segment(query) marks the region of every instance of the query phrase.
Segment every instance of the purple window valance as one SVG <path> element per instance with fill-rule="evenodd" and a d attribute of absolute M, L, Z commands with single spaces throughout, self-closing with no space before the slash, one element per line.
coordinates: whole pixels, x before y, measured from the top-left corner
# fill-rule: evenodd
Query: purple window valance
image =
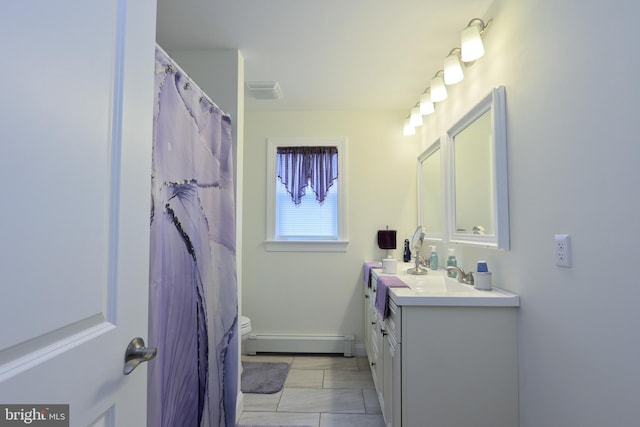
<path fill-rule="evenodd" d="M 277 147 L 277 176 L 285 186 L 295 205 L 301 204 L 301 199 L 305 194 L 305 189 L 308 184 L 316 195 L 316 200 L 321 203 L 324 201 L 327 192 L 338 177 L 338 151 L 336 146 L 288 146 L 284 147 Z"/>

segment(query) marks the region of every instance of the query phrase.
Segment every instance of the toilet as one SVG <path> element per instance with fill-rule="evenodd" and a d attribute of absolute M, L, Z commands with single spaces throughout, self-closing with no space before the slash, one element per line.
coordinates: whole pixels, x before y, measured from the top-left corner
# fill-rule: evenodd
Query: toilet
<path fill-rule="evenodd" d="M 248 338 L 251 331 L 251 323 L 250 318 L 244 316 L 240 316 L 240 322 L 241 344 L 241 353 L 246 355 L 246 347 Z"/>

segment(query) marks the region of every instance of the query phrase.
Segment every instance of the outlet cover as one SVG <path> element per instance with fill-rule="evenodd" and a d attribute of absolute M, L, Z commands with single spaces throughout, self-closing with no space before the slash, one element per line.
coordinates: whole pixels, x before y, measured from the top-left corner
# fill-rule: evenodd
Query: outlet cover
<path fill-rule="evenodd" d="M 555 242 L 555 258 L 557 266 L 566 267 L 572 267 L 571 252 L 571 240 L 569 235 L 563 234 L 559 234 L 554 236 Z"/>

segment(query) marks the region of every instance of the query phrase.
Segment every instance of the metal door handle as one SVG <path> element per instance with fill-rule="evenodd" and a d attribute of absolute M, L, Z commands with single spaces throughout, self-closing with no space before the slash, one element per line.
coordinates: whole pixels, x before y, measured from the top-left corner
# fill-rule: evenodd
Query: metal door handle
<path fill-rule="evenodd" d="M 153 347 L 146 347 L 143 339 L 139 337 L 135 337 L 128 345 L 125 354 L 125 365 L 123 371 L 124 375 L 130 374 L 140 363 L 149 361 L 155 357 L 157 353 L 157 348 Z"/>

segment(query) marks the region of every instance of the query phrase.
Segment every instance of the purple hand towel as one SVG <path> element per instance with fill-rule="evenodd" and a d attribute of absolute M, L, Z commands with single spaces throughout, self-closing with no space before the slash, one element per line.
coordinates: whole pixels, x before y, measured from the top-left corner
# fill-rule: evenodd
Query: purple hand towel
<path fill-rule="evenodd" d="M 371 287 L 371 283 L 370 270 L 373 268 L 382 268 L 382 266 L 381 262 L 367 262 L 365 263 L 364 272 L 364 282 L 366 286 L 370 288 Z"/>
<path fill-rule="evenodd" d="M 388 299 L 389 288 L 394 287 L 410 287 L 396 276 L 379 276 L 377 282 L 376 295 L 376 299 L 375 306 L 382 316 L 383 320 L 387 318 L 389 314 Z"/>

